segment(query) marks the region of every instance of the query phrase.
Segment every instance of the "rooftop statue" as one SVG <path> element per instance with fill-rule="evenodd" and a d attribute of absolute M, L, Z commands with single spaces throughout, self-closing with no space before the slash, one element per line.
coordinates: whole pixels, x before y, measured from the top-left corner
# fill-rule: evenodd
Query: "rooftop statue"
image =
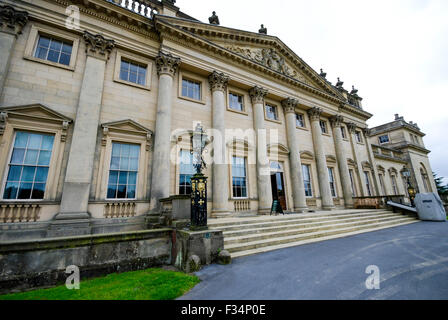
<path fill-rule="evenodd" d="M 267 28 L 265 28 L 263 24 L 261 24 L 261 28 L 259 29 L 259 33 L 262 34 L 267 34 Z"/>
<path fill-rule="evenodd" d="M 214 12 L 213 10 L 212 15 L 213 16 L 209 17 L 209 23 L 212 24 L 218 25 L 220 24 L 218 16 L 217 17 L 215 10 Z"/>

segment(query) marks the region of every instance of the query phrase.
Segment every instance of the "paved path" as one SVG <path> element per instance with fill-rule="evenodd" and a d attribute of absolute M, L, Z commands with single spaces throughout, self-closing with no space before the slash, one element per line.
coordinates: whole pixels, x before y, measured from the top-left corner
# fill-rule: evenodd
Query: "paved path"
<path fill-rule="evenodd" d="M 196 274 L 203 280 L 195 288 L 180 299 L 243 300 L 252 299 L 256 300 L 347 299 L 448 299 L 448 223 L 420 222 L 414 224 L 337 239 L 274 251 L 235 259 L 230 266 L 211 265 L 206 267 Z M 369 265 L 377 265 L 380 270 L 381 281 L 379 290 L 367 290 L 365 283 L 369 275 L 365 271 Z"/>

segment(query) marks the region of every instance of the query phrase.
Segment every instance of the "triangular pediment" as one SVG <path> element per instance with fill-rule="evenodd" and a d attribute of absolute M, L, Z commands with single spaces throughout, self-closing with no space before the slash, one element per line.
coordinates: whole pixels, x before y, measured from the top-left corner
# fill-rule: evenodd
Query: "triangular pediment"
<path fill-rule="evenodd" d="M 123 120 L 112 122 L 102 124 L 102 127 L 107 129 L 112 130 L 137 134 L 148 135 L 148 134 L 152 135 L 153 133 L 151 130 L 145 127 L 130 119 L 125 119 L 127 120 Z"/>
<path fill-rule="evenodd" d="M 30 104 L 32 105 L 17 106 L 5 107 L 1 107 L 0 110 L 1 113 L 6 113 L 10 117 L 16 116 L 21 117 L 26 117 L 35 119 L 39 120 L 40 119 L 45 121 L 68 122 L 72 122 L 72 119 L 69 118 L 41 104 Z"/>
<path fill-rule="evenodd" d="M 262 67 L 279 77 L 283 76 L 290 80 L 295 81 L 312 90 L 321 92 L 339 100 L 345 99 L 338 90 L 331 85 L 307 64 L 295 53 L 290 49 L 277 37 L 268 35 L 234 29 L 172 17 L 160 16 L 156 18 L 156 26 L 160 30 L 167 30 L 171 28 L 177 29 L 177 33 L 183 33 L 182 38 L 191 37 L 195 38 L 191 43 L 198 43 L 202 40 L 201 47 L 210 46 L 211 51 L 223 53 L 231 53 L 238 56 L 247 61 L 255 64 L 259 70 Z M 235 60 L 233 56 L 231 60 Z"/>

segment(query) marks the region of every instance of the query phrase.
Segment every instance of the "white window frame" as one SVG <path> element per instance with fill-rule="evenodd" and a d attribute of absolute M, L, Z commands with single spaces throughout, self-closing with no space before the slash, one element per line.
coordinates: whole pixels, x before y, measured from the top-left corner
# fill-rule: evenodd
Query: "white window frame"
<path fill-rule="evenodd" d="M 28 39 L 26 45 L 24 55 L 24 59 L 33 61 L 68 70 L 73 71 L 75 70 L 79 47 L 79 38 L 70 33 L 56 29 L 51 29 L 47 27 L 38 26 L 34 24 L 32 24 Z M 66 65 L 42 59 L 38 58 L 34 56 L 37 46 L 40 35 L 47 37 L 53 38 L 60 41 L 69 42 L 72 44 L 72 51 L 69 65 Z"/>
<path fill-rule="evenodd" d="M 110 154 L 108 159 L 109 159 L 107 174 L 106 181 L 106 194 L 105 199 L 108 201 L 131 201 L 136 200 L 138 199 L 139 185 L 140 165 L 142 153 L 142 145 L 138 143 L 134 143 L 126 141 L 122 141 L 114 139 L 112 139 L 111 142 Z M 110 171 L 116 171 L 120 172 L 126 170 L 112 170 L 111 167 L 112 156 L 113 148 L 113 144 L 115 143 L 133 145 L 138 145 L 139 147 L 139 152 L 140 150 L 138 161 L 138 167 L 136 173 L 136 182 L 135 197 L 133 198 L 109 198 L 107 197 L 108 193 L 108 189 L 110 177 Z M 127 170 L 128 172 L 131 170 Z M 118 178 L 116 179 L 119 179 L 119 175 Z"/>
<path fill-rule="evenodd" d="M 114 82 L 116 82 L 127 85 L 146 90 L 151 90 L 151 84 L 153 64 L 151 60 L 132 54 L 119 50 L 116 51 L 116 56 L 114 70 Z M 146 66 L 146 70 L 145 85 L 141 85 L 133 82 L 124 80 L 120 78 L 121 63 L 123 61 L 121 60 L 142 66 Z"/>
<path fill-rule="evenodd" d="M 231 158 L 231 166 L 230 164 L 231 170 L 231 189 L 232 199 L 238 200 L 243 199 L 249 199 L 249 193 L 248 178 L 248 174 L 247 157 L 245 156 L 232 155 Z M 244 159 L 245 175 L 246 196 L 247 197 L 236 197 L 233 192 L 233 180 L 234 176 L 233 171 L 233 160 L 234 156 L 236 158 Z M 239 175 L 238 178 L 241 178 Z"/>
<path fill-rule="evenodd" d="M 312 181 L 312 177 L 311 164 L 302 164 L 302 174 L 306 198 L 313 198 L 314 196 Z M 307 190 L 305 183 L 305 175 L 303 171 L 303 167 L 307 167 L 309 178 L 309 185 L 311 193 L 311 195 L 310 196 L 306 195 L 306 188 Z"/>
<path fill-rule="evenodd" d="M 0 200 L 6 202 L 41 202 L 49 198 L 48 194 L 50 186 L 49 183 L 53 179 L 49 179 L 54 175 L 54 168 L 51 168 L 54 166 L 55 152 L 59 150 L 55 148 L 60 146 L 57 140 L 58 136 L 55 132 L 51 132 L 31 130 L 23 128 L 15 128 L 13 132 L 11 143 L 8 154 L 6 160 L 1 189 Z M 52 135 L 54 138 L 51 153 L 49 165 L 44 167 L 48 167 L 47 180 L 46 178 L 44 194 L 42 199 L 4 199 L 4 193 L 6 188 L 8 173 L 9 175 L 9 169 L 11 165 L 11 160 L 13 152 L 17 134 L 18 131 L 23 132 L 45 135 Z M 21 166 L 26 166 L 25 164 Z M 38 167 L 38 165 L 35 166 Z"/>
<path fill-rule="evenodd" d="M 205 84 L 204 79 L 196 75 L 189 72 L 183 71 L 182 70 L 179 74 L 178 96 L 179 98 L 184 100 L 201 104 L 206 104 L 205 99 L 205 89 L 204 91 Z M 183 80 L 185 80 L 198 83 L 200 86 L 200 99 L 194 99 L 187 96 L 183 96 L 182 90 L 183 86 Z"/>
<path fill-rule="evenodd" d="M 330 191 L 333 198 L 337 198 L 338 196 L 338 194 L 336 186 L 335 170 L 334 167 L 327 167 L 328 169 L 328 173 L 329 181 Z"/>
<path fill-rule="evenodd" d="M 379 140 L 380 145 L 390 143 L 390 138 L 388 134 L 384 135 L 382 135 L 378 137 L 378 142 Z M 381 139 L 382 138 L 384 137 L 387 137 L 387 141 L 386 142 L 382 142 Z"/>

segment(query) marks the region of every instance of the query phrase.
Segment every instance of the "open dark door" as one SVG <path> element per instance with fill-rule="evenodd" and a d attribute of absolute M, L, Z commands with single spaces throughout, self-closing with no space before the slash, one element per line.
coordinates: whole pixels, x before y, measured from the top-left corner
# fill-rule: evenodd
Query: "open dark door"
<path fill-rule="evenodd" d="M 284 182 L 283 173 L 281 172 L 276 172 L 271 175 L 271 184 L 273 200 L 278 200 L 283 210 L 287 210 L 286 201 L 286 196 Z"/>

